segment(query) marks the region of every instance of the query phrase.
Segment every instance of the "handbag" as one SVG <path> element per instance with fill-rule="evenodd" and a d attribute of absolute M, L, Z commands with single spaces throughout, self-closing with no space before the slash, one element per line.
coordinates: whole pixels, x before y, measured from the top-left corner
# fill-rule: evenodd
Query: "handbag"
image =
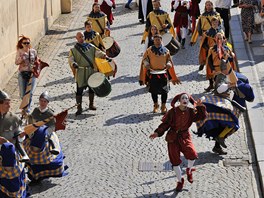
<path fill-rule="evenodd" d="M 260 13 L 258 12 L 256 13 L 254 13 L 254 20 L 255 24 L 260 24 L 264 22 L 264 17 L 261 17 Z"/>
<path fill-rule="evenodd" d="M 23 79 L 28 81 L 31 77 L 32 72 L 30 71 L 22 71 L 20 72 Z"/>

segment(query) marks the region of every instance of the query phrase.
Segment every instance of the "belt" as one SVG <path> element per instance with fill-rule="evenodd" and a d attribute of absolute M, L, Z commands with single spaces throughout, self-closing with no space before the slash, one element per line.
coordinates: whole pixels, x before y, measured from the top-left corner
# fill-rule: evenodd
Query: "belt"
<path fill-rule="evenodd" d="M 217 7 L 214 9 L 225 10 L 230 10 L 227 8 L 221 8 Z"/>
<path fill-rule="evenodd" d="M 180 130 L 175 130 L 176 133 L 179 134 L 186 132 L 188 132 L 188 129 L 182 130 L 178 129 Z"/>
<path fill-rule="evenodd" d="M 151 70 L 150 73 L 153 74 L 164 74 L 168 72 L 165 70 Z"/>

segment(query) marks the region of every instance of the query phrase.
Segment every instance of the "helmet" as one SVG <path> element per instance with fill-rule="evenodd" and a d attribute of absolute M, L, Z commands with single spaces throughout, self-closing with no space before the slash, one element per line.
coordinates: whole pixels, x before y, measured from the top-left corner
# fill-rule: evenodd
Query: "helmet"
<path fill-rule="evenodd" d="M 0 101 L 9 100 L 10 100 L 10 99 L 9 95 L 5 92 L 1 90 L 0 91 Z"/>
<path fill-rule="evenodd" d="M 40 95 L 39 99 L 43 98 L 46 99 L 49 103 L 50 98 L 48 92 L 49 91 L 45 91 Z"/>

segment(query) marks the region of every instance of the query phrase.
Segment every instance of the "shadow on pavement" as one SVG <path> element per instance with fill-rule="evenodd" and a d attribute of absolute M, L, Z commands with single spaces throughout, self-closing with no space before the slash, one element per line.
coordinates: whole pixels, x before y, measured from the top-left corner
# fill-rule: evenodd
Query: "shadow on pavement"
<path fill-rule="evenodd" d="M 160 116 L 161 114 L 148 113 L 144 113 L 142 114 L 138 114 L 122 115 L 124 114 L 119 115 L 107 120 L 106 121 L 104 125 L 105 126 L 109 126 L 117 124 L 136 124 L 147 121 L 151 120 L 156 116 Z"/>
<path fill-rule="evenodd" d="M 33 186 L 30 187 L 29 190 L 30 195 L 38 194 L 42 192 L 44 192 L 58 185 L 50 182 L 52 181 L 48 179 L 46 179 L 42 181 L 39 185 Z"/>
<path fill-rule="evenodd" d="M 60 84 L 64 84 L 72 82 L 74 82 L 74 81 L 73 77 L 67 76 L 69 77 L 67 77 L 57 80 L 46 83 L 46 86 L 51 86 Z"/>
<path fill-rule="evenodd" d="M 134 76 L 122 75 L 124 76 L 120 76 L 116 78 L 112 78 L 114 79 L 110 80 L 111 84 L 122 83 L 132 83 L 130 82 L 134 83 L 138 82 L 138 76 Z"/>
<path fill-rule="evenodd" d="M 130 92 L 115 96 L 109 99 L 109 100 L 114 101 L 112 100 L 117 100 L 133 97 L 138 96 L 138 95 L 147 93 L 146 90 L 146 88 L 144 87 L 136 90 L 134 90 Z"/>
<path fill-rule="evenodd" d="M 218 163 L 219 161 L 224 159 L 223 157 L 210 151 L 205 151 L 207 152 L 199 152 L 198 154 L 198 158 L 195 162 L 195 166 L 200 165 L 214 163 Z"/>

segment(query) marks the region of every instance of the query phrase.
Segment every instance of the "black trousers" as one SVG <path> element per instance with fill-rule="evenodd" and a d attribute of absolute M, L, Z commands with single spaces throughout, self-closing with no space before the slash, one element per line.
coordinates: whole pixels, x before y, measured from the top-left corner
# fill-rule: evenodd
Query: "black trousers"
<path fill-rule="evenodd" d="M 223 20 L 225 31 L 225 35 L 226 39 L 229 39 L 230 26 L 229 25 L 229 9 L 221 8 L 217 8 L 217 7 L 215 8 L 216 10 L 220 15 Z"/>
<path fill-rule="evenodd" d="M 82 96 L 83 94 L 83 92 L 87 87 L 78 87 L 78 83 L 77 85 L 77 89 L 76 96 Z M 88 94 L 91 94 L 95 92 L 90 88 L 88 86 L 89 90 L 88 92 L 90 93 Z"/>

